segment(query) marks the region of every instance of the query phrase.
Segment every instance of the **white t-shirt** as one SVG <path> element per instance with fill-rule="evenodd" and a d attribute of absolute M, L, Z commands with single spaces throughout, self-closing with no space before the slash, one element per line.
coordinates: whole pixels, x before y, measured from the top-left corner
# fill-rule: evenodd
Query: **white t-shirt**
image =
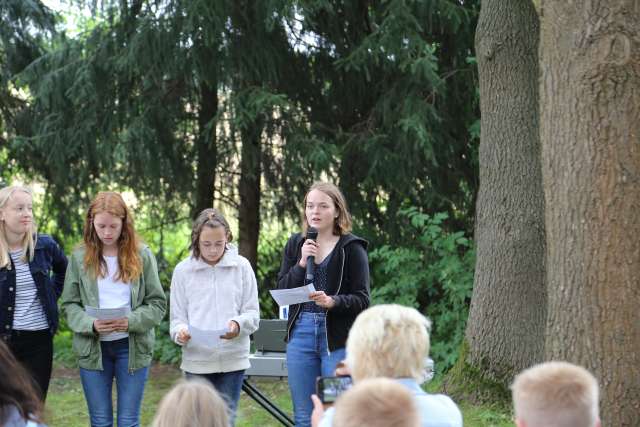
<path fill-rule="evenodd" d="M 117 256 L 103 256 L 107 266 L 107 271 L 105 277 L 97 279 L 99 298 L 99 308 L 110 308 L 131 307 L 131 287 L 129 283 L 125 283 L 120 280 L 115 279 L 118 272 L 118 267 Z M 106 334 L 100 334 L 100 341 L 112 341 L 128 337 L 128 332 L 113 332 Z"/>
<path fill-rule="evenodd" d="M 13 329 L 30 331 L 41 330 L 45 330 L 49 328 L 48 321 L 38 294 L 34 280 L 31 274 L 29 264 L 22 260 L 23 250 L 9 252 L 15 267 L 16 278 L 15 291 L 15 306 L 11 308 L 14 312 L 13 319 Z"/>

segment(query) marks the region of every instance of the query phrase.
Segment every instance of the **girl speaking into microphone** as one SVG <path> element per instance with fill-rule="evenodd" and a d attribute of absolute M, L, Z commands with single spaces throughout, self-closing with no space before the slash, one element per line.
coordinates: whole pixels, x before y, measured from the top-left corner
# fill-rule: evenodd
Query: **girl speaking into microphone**
<path fill-rule="evenodd" d="M 295 288 L 305 285 L 305 274 L 308 262 L 315 262 L 313 283 L 316 291 L 309 295 L 312 301 L 290 306 L 286 336 L 288 380 L 294 408 L 295 426 L 310 426 L 310 418 L 313 407 L 311 396 L 315 391 L 315 381 L 318 376 L 332 376 L 338 363 L 345 358 L 345 345 L 349 330 L 357 315 L 368 307 L 370 299 L 369 292 L 369 269 L 366 248 L 368 242 L 350 233 L 352 224 L 344 196 L 335 185 L 325 182 L 315 182 L 305 196 L 302 217 L 302 232 L 291 235 L 285 247 L 277 285 L 279 289 Z M 304 238 L 310 226 L 317 230 L 317 239 Z"/>

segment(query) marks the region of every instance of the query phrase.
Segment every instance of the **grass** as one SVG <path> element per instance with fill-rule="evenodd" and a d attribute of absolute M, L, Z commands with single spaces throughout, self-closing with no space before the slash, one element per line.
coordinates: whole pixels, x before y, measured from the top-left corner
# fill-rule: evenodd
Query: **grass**
<path fill-rule="evenodd" d="M 45 414 L 45 420 L 49 427 L 84 427 L 88 425 L 88 413 L 77 369 L 55 366 L 53 374 Z M 181 376 L 179 369 L 169 365 L 154 364 L 151 369 L 142 407 L 141 426 L 147 426 L 151 424 L 158 404 L 162 397 Z M 503 409 L 462 403 L 459 405 L 463 413 L 465 426 L 474 427 L 512 427 L 511 415 Z M 242 393 L 238 411 L 236 427 L 279 427 L 279 423 L 261 407 L 244 393 Z M 291 414 L 292 406 L 286 381 L 267 379 L 251 380 L 268 398 L 286 412 Z M 426 388 L 430 392 L 438 392 L 439 382 L 435 381 Z"/>

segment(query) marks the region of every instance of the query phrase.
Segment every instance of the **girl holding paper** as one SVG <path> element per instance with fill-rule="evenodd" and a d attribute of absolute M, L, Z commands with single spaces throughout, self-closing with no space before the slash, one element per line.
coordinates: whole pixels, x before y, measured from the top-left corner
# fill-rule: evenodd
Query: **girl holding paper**
<path fill-rule="evenodd" d="M 120 194 L 113 192 L 100 192 L 90 205 L 85 220 L 83 238 L 84 244 L 74 251 L 69 262 L 62 299 L 62 307 L 66 313 L 70 329 L 74 332 L 73 349 L 78 357 L 80 374 L 92 426 L 113 426 L 112 387 L 114 377 L 117 385 L 117 426 L 138 426 L 143 393 L 153 352 L 155 335 L 154 329 L 160 322 L 166 312 L 166 297 L 160 283 L 155 257 L 147 246 L 141 243 L 135 231 L 132 216 Z"/>
<path fill-rule="evenodd" d="M 15 357 L 27 370 L 37 385 L 37 393 L 43 402 L 46 396 L 51 374 L 53 350 L 53 337 L 58 325 L 58 313 L 57 300 L 62 291 L 67 263 L 66 257 L 56 242 L 50 237 L 44 234 L 38 234 L 33 215 L 33 203 L 31 190 L 21 186 L 10 186 L 0 190 L 0 339 L 4 340 Z"/>
<path fill-rule="evenodd" d="M 311 396 L 315 391 L 316 376 L 333 376 L 337 364 L 345 358 L 345 346 L 348 333 L 357 315 L 369 306 L 369 272 L 366 241 L 350 233 L 352 223 L 344 196 L 335 185 L 325 182 L 315 182 L 305 196 L 302 217 L 302 232 L 292 235 L 286 245 L 278 279 L 278 289 L 289 289 L 305 285 L 305 271 L 308 262 L 315 262 L 314 286 L 316 291 L 308 295 L 311 301 L 290 306 L 286 338 L 288 379 L 294 407 L 295 426 L 309 426 L 313 407 Z M 317 229 L 317 239 L 305 238 L 309 226 Z"/>
<path fill-rule="evenodd" d="M 177 265 L 173 273 L 170 298 L 170 334 L 172 339 L 183 348 L 181 368 L 188 376 L 198 376 L 207 379 L 228 402 L 233 423 L 244 376 L 245 369 L 249 368 L 249 335 L 257 330 L 259 322 L 259 310 L 256 278 L 248 260 L 238 254 L 236 247 L 231 244 L 232 234 L 225 218 L 216 209 L 204 209 L 193 222 L 190 247 L 192 254 Z M 221 339 L 208 340 L 200 338 L 215 330 Z"/>

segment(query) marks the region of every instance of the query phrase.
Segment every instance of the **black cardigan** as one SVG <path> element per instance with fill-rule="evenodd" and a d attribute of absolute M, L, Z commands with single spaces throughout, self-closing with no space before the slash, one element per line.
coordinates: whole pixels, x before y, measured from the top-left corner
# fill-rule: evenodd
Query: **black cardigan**
<path fill-rule="evenodd" d="M 366 250 L 368 242 L 352 234 L 341 235 L 327 268 L 327 287 L 325 292 L 334 298 L 335 304 L 327 313 L 326 320 L 328 347 L 330 351 L 345 347 L 348 333 L 357 315 L 369 306 L 370 300 L 369 268 Z M 283 289 L 299 287 L 304 285 L 305 270 L 298 264 L 301 257 L 301 248 L 305 238 L 300 232 L 291 236 L 286 244 L 277 283 L 278 289 Z M 301 309 L 301 303 L 290 306 L 286 337 L 285 341 L 289 340 L 291 329 Z"/>

